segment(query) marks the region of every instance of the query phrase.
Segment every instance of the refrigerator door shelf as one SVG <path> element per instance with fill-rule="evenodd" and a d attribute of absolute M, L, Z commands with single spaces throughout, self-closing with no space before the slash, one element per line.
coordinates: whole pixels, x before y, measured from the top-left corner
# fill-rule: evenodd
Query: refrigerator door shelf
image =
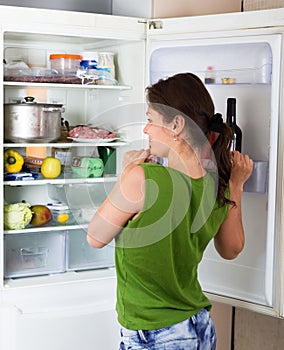
<path fill-rule="evenodd" d="M 162 47 L 154 49 L 151 55 L 150 64 L 150 77 L 151 83 L 155 82 L 162 76 L 169 76 L 173 75 L 177 72 L 187 71 L 192 72 L 199 76 L 202 81 L 206 83 L 206 73 L 210 67 L 211 80 L 211 84 L 220 84 L 224 85 L 239 84 L 271 84 L 272 57 L 271 48 L 266 42 L 261 43 L 228 43 L 221 45 L 214 45 L 210 44 L 202 46 L 189 46 Z M 188 69 L 183 65 L 186 60 L 188 63 Z"/>

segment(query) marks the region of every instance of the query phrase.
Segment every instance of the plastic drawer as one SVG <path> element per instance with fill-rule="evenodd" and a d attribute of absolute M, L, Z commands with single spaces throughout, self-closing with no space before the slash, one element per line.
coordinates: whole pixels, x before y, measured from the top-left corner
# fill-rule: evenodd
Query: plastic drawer
<path fill-rule="evenodd" d="M 88 243 L 86 239 L 86 232 L 83 228 L 78 230 L 73 230 L 68 231 L 67 236 L 66 246 L 67 268 L 68 271 L 94 269 L 113 267 L 115 265 L 114 260 L 114 244 L 107 245 L 103 248 L 99 249 L 92 248 Z"/>
<path fill-rule="evenodd" d="M 5 270 L 4 274 L 6 278 L 15 277 L 19 277 L 40 275 L 64 272 L 65 270 L 65 241 L 66 231 L 55 231 L 53 232 L 31 233 L 13 234 L 5 236 Z"/>

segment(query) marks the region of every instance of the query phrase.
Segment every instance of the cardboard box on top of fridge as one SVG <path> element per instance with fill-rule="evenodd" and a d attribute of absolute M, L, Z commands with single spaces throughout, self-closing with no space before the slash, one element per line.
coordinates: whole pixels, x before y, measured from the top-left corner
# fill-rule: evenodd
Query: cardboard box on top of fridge
<path fill-rule="evenodd" d="M 235 12 L 240 12 L 242 7 L 242 0 L 197 0 L 199 1 L 193 0 L 152 0 L 152 18 L 163 18 L 174 17 L 193 16 L 215 14 Z"/>
<path fill-rule="evenodd" d="M 284 0 L 244 0 L 243 3 L 243 10 L 245 11 L 258 10 L 267 9 L 280 8 L 284 7 Z"/>
<path fill-rule="evenodd" d="M 242 7 L 242 0 L 170 0 L 112 0 L 112 14 L 116 15 L 152 18 L 162 18 L 177 17 L 192 16 L 214 14 L 233 12 L 240 12 Z"/>

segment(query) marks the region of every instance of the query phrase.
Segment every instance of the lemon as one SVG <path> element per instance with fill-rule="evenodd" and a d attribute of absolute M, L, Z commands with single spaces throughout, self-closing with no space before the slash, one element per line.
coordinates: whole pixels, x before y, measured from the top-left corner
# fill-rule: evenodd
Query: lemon
<path fill-rule="evenodd" d="M 62 213 L 64 214 L 59 214 L 57 218 L 57 221 L 60 223 L 66 223 L 68 221 L 69 217 L 70 216 L 66 213 Z"/>
<path fill-rule="evenodd" d="M 59 159 L 54 157 L 46 157 L 43 161 L 41 167 L 41 173 L 45 178 L 49 178 L 51 179 L 56 178 L 60 175 L 61 171 L 61 163 Z"/>

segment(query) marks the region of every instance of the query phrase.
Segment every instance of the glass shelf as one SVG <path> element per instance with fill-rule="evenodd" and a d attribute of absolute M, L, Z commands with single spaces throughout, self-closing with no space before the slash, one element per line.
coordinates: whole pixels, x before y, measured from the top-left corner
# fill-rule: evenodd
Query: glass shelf
<path fill-rule="evenodd" d="M 84 223 L 86 224 L 62 225 L 58 226 L 58 225 L 47 224 L 47 225 L 37 227 L 29 225 L 27 228 L 19 230 L 4 230 L 4 234 L 6 235 L 15 234 L 20 234 L 18 233 L 24 234 L 36 232 L 43 232 L 60 231 L 73 230 L 82 229 L 86 229 L 88 225 L 88 223 Z"/>
<path fill-rule="evenodd" d="M 75 142 L 69 142 L 71 143 L 66 142 L 38 143 L 5 143 L 3 144 L 4 148 L 15 148 L 36 147 L 53 147 L 62 148 L 81 147 L 95 147 L 99 146 L 114 147 L 118 147 L 125 146 L 129 144 L 127 141 L 102 142 L 95 143 L 85 142 L 77 142 L 73 141 Z"/>
<path fill-rule="evenodd" d="M 44 178 L 40 175 L 38 179 L 28 180 L 20 181 L 22 180 L 4 181 L 4 185 L 7 186 L 16 186 L 14 187 L 23 186 L 33 186 L 50 184 L 55 185 L 63 185 L 82 184 L 97 183 L 116 182 L 118 178 L 116 175 L 105 176 L 96 178 L 81 178 L 77 176 L 77 177 L 70 172 L 66 173 L 64 173 L 64 174 L 55 179 L 50 179 Z"/>
<path fill-rule="evenodd" d="M 89 89 L 108 90 L 132 90 L 131 86 L 123 85 L 107 85 L 75 84 L 71 84 L 49 83 L 35 83 L 31 82 L 11 81 L 4 81 L 3 83 L 5 87 L 35 87 L 56 88 L 65 88 L 71 89 L 69 88 L 80 89 Z"/>

